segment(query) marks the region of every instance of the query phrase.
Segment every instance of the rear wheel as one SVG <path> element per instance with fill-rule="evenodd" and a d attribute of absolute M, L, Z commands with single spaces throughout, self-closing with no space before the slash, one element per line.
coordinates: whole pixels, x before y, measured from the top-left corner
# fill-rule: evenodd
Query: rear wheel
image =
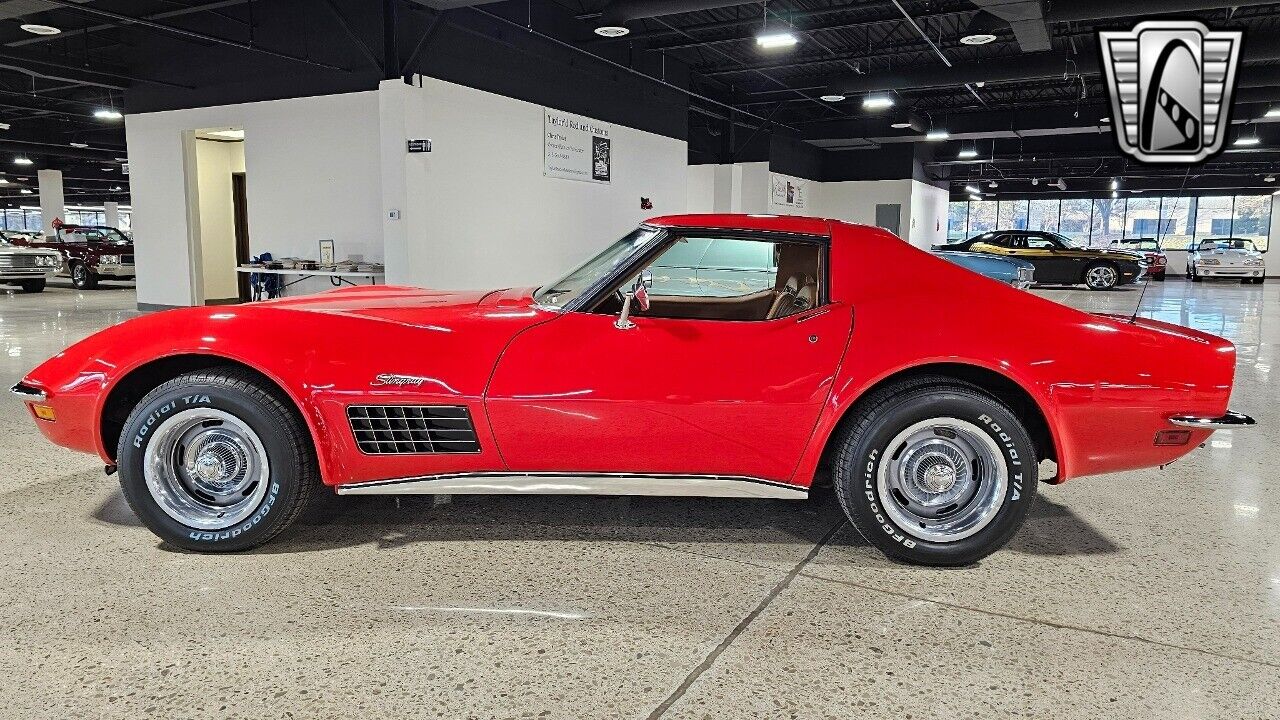
<path fill-rule="evenodd" d="M 73 286 L 78 289 L 86 290 L 96 288 L 98 283 L 98 277 L 85 263 L 75 263 L 71 269 L 71 275 Z"/>
<path fill-rule="evenodd" d="M 24 293 L 38 293 L 43 292 L 46 287 L 46 281 L 43 277 L 39 279 L 29 280 L 25 280 L 20 283 L 20 286 Z"/>
<path fill-rule="evenodd" d="M 1108 290 L 1115 287 L 1119 279 L 1119 272 L 1115 265 L 1105 262 L 1093 264 L 1085 269 L 1084 282 L 1090 290 Z"/>
<path fill-rule="evenodd" d="M 923 378 L 882 390 L 862 402 L 862 407 L 841 433 L 835 471 L 835 491 L 848 517 L 862 536 L 890 557 L 912 563 L 949 566 L 972 564 L 1006 544 L 1023 522 L 1038 489 L 1035 448 L 1019 419 L 1008 408 L 972 385 L 944 378 Z"/>
<path fill-rule="evenodd" d="M 266 387 L 256 375 L 238 368 L 221 368 L 182 375 L 153 390 L 133 410 L 123 428 L 117 454 L 121 487 L 128 503 L 144 524 L 165 542 L 186 549 L 208 552 L 241 551 L 266 543 L 293 522 L 306 505 L 320 481 L 314 449 L 304 423 L 275 388 Z"/>

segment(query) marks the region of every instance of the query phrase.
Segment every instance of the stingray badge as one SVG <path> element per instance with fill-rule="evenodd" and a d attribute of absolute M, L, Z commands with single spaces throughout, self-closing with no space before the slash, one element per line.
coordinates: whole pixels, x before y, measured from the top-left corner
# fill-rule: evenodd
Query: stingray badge
<path fill-rule="evenodd" d="M 1243 34 L 1235 31 L 1211 31 L 1198 21 L 1143 21 L 1128 32 L 1107 31 L 1099 33 L 1099 45 L 1111 100 L 1113 123 L 1120 149 L 1141 161 L 1153 163 L 1197 163 L 1221 151 L 1224 142 Z"/>

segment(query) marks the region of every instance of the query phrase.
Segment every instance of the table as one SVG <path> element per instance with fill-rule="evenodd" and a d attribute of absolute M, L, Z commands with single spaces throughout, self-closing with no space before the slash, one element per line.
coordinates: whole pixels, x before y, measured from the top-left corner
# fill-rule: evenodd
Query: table
<path fill-rule="evenodd" d="M 373 286 L 385 279 L 385 273 L 377 272 L 342 271 L 283 269 L 270 269 L 241 266 L 236 268 L 236 272 L 249 274 L 296 275 L 300 277 L 296 280 L 282 284 L 282 288 L 301 282 L 312 277 L 322 277 L 337 278 L 343 284 L 358 285 L 348 278 L 368 278 Z"/>

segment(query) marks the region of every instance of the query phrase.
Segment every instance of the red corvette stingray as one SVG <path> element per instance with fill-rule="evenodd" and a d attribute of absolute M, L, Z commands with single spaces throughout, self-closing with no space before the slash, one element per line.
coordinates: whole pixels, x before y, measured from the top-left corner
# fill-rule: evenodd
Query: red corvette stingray
<path fill-rule="evenodd" d="M 817 479 L 830 477 L 844 510 L 865 538 L 894 558 L 935 565 L 969 564 L 1007 543 L 1025 517 L 1039 483 L 1164 464 L 1190 452 L 1218 428 L 1254 424 L 1228 408 L 1236 354 L 1227 340 L 1171 324 L 1080 312 L 956 267 L 878 229 L 810 218 L 693 215 L 654 219 L 561 278 L 534 290 L 443 292 L 397 287 L 363 287 L 250 305 L 185 309 L 145 316 L 102 331 L 45 362 L 15 387 L 42 432 L 56 444 L 98 454 L 119 477 L 125 496 L 141 520 L 167 543 L 202 551 L 239 551 L 265 543 L 286 527 L 325 485 L 340 494 L 440 493 L 618 494 L 801 499 Z"/>

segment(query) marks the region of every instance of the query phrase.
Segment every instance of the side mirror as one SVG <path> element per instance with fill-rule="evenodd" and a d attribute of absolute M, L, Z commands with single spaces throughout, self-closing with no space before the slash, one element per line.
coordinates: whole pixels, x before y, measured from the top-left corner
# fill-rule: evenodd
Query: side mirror
<path fill-rule="evenodd" d="M 636 286 L 637 289 L 642 286 L 647 289 L 651 289 L 653 285 L 653 275 L 651 270 L 645 268 L 638 278 Z"/>
<path fill-rule="evenodd" d="M 631 329 L 637 326 L 630 319 L 632 302 L 637 302 L 642 310 L 649 310 L 648 290 L 653 284 L 652 272 L 646 268 L 636 279 L 631 290 L 624 293 L 623 305 L 620 313 L 614 324 L 617 329 L 624 330 Z"/>

